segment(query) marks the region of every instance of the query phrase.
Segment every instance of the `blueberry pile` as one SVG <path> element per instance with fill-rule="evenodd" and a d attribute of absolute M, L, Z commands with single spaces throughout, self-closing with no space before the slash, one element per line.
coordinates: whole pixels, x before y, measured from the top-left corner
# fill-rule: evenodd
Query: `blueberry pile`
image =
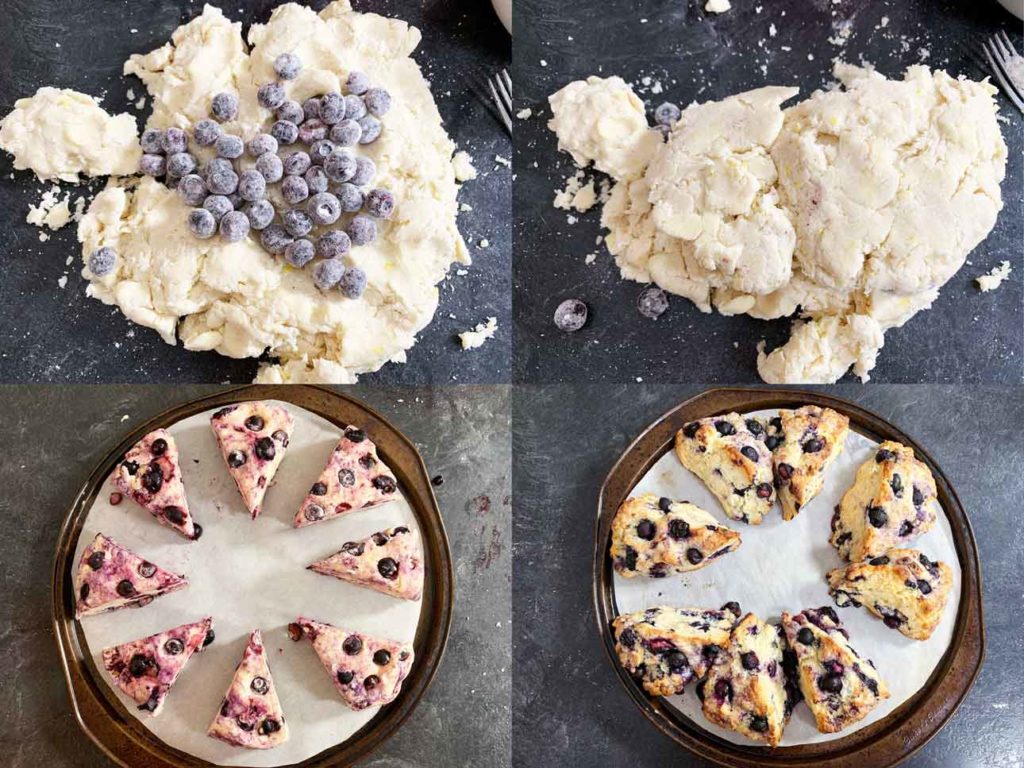
<path fill-rule="evenodd" d="M 189 135 L 178 127 L 143 132 L 140 170 L 174 188 L 191 208 L 186 224 L 194 236 L 205 240 L 218 234 L 224 242 L 239 242 L 252 230 L 259 231 L 262 248 L 301 269 L 317 257 L 321 259 L 313 269 L 313 281 L 322 291 L 337 287 L 347 298 L 358 298 L 366 287 L 366 275 L 360 268 L 346 267 L 340 258 L 353 247 L 369 244 L 377 238 L 377 222 L 392 216 L 396 199 L 387 189 L 370 187 L 377 170 L 371 158 L 354 155 L 350 148 L 375 142 L 382 132 L 381 118 L 392 105 L 388 91 L 372 87 L 366 74 L 351 71 L 345 85 L 346 94 L 331 92 L 299 102 L 287 99 L 283 82 L 297 77 L 302 67 L 299 57 L 286 52 L 275 59 L 274 68 L 279 80 L 258 87 L 258 104 L 274 113 L 276 119 L 268 133 L 261 133 L 247 141 L 225 132 L 220 124 L 236 119 L 239 107 L 238 96 L 227 92 L 214 95 L 210 105 L 211 118 L 198 121 L 193 128 L 191 140 L 196 146 L 213 148 L 216 155 L 202 166 L 189 148 Z M 269 186 L 276 183 L 285 207 L 278 209 L 267 196 Z M 295 150 L 281 157 L 278 150 L 298 144 Z M 344 225 L 333 228 L 345 214 L 353 214 Z M 247 155 L 251 160 L 243 170 L 239 160 Z"/>

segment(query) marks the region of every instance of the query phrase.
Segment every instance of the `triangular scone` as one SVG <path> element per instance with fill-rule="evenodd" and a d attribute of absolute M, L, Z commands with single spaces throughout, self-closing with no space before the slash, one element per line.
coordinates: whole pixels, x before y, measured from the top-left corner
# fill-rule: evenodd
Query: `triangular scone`
<path fill-rule="evenodd" d="M 936 497 L 935 482 L 927 466 L 915 458 L 913 450 L 896 442 L 886 441 L 881 444 L 876 451 L 858 470 L 854 484 L 844 495 L 832 518 L 830 541 L 844 559 L 855 562 L 875 557 L 894 547 L 903 546 L 932 528 L 936 519 L 932 504 Z"/>
<path fill-rule="evenodd" d="M 104 666 L 119 689 L 136 702 L 140 711 L 146 711 L 155 716 L 161 711 L 165 698 L 185 665 L 194 653 L 202 651 L 213 639 L 212 618 L 207 617 L 199 621 L 182 625 L 144 638 L 104 649 L 102 655 Z"/>
<path fill-rule="evenodd" d="M 363 540 L 346 542 L 336 554 L 306 566 L 311 570 L 407 600 L 417 600 L 421 597 L 424 577 L 423 559 L 418 537 L 404 526 L 380 531 Z"/>
<path fill-rule="evenodd" d="M 675 452 L 682 465 L 698 476 L 718 499 L 728 518 L 757 525 L 771 509 L 775 498 L 770 451 L 763 441 L 765 434 L 764 426 L 755 418 L 746 419 L 735 413 L 702 419 L 687 424 L 676 433 Z"/>
<path fill-rule="evenodd" d="M 775 480 L 784 520 L 792 520 L 820 491 L 824 482 L 824 473 L 832 462 L 842 453 L 849 431 L 849 418 L 831 409 L 807 404 L 796 410 L 780 410 L 779 415 L 768 422 L 768 436 L 765 443 L 772 452 Z"/>
<path fill-rule="evenodd" d="M 294 519 L 294 527 L 301 527 L 335 517 L 343 513 L 360 509 L 398 498 L 398 486 L 394 475 L 388 466 L 379 458 L 374 444 L 362 430 L 348 426 L 329 459 L 325 469 L 306 497 Z"/>
<path fill-rule="evenodd" d="M 807 609 L 793 617 L 783 611 L 782 622 L 789 646 L 796 653 L 798 682 L 803 696 L 815 719 L 818 730 L 824 733 L 838 732 L 864 718 L 881 700 L 889 697 L 889 692 L 870 659 L 862 657 L 850 646 L 847 632 L 842 627 L 833 608 L 827 606 L 817 609 Z"/>
<path fill-rule="evenodd" d="M 659 606 L 616 617 L 611 624 L 617 655 L 624 668 L 641 683 L 644 689 L 651 695 L 664 696 L 682 693 L 687 683 L 704 675 L 728 640 L 731 631 L 740 616 L 739 605 L 731 602 L 718 611 L 710 610 Z"/>
<path fill-rule="evenodd" d="M 210 422 L 231 475 L 252 518 L 258 517 L 264 496 L 284 458 L 294 426 L 294 419 L 284 407 L 261 401 L 251 401 L 222 408 L 212 415 Z"/>
<path fill-rule="evenodd" d="M 711 722 L 772 746 L 779 744 L 795 703 L 787 690 L 783 659 L 785 642 L 781 627 L 766 624 L 750 612 L 733 628 L 729 641 L 696 692 L 702 701 L 704 715 Z"/>
<path fill-rule="evenodd" d="M 673 572 L 682 573 L 703 568 L 717 558 L 738 548 L 742 540 L 739 533 L 721 524 L 707 512 L 688 502 L 677 502 L 648 492 L 637 497 L 627 499 L 619 508 L 612 523 L 611 557 L 614 569 L 624 577 L 644 575 L 656 578 L 664 577 Z"/>
<path fill-rule="evenodd" d="M 940 620 L 952 586 L 952 571 L 946 563 L 930 561 L 921 551 L 913 549 L 890 549 L 885 553 L 869 560 L 833 570 L 827 576 L 830 593 L 839 607 L 862 605 L 884 621 L 886 625 L 913 639 L 925 640 L 930 637 Z"/>
<path fill-rule="evenodd" d="M 208 730 L 208 735 L 235 746 L 253 749 L 267 749 L 275 747 L 288 740 L 289 735 L 287 726 L 270 671 L 260 633 L 258 629 L 252 631 L 241 661 L 237 667 L 220 710 Z"/>
<path fill-rule="evenodd" d="M 147 605 L 158 596 L 184 588 L 188 583 L 186 577 L 173 574 L 144 559 L 99 533 L 83 552 L 75 578 L 76 602 L 76 618 L 128 607 L 139 607 Z"/>
<path fill-rule="evenodd" d="M 295 642 L 304 637 L 308 638 L 337 690 L 348 707 L 357 711 L 373 706 L 388 704 L 397 697 L 413 663 L 414 654 L 412 645 L 354 632 L 306 618 L 299 617 L 289 628 L 290 635 Z"/>
<path fill-rule="evenodd" d="M 174 439 L 166 430 L 158 429 L 146 435 L 127 452 L 112 474 L 111 479 L 120 492 L 128 496 L 161 522 L 189 539 L 198 539 L 202 532 L 202 527 L 194 523 L 189 510 L 182 480 L 178 451 Z"/>

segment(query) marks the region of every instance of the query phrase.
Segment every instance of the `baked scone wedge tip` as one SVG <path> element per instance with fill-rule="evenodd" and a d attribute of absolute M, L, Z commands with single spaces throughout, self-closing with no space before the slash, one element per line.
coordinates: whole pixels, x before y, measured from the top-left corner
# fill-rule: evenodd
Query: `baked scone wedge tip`
<path fill-rule="evenodd" d="M 775 498 L 771 454 L 764 441 L 765 427 L 757 418 L 745 418 L 735 412 L 724 415 L 706 418 L 691 422 L 678 431 L 675 438 L 675 452 L 682 465 L 699 477 L 720 502 L 727 516 L 731 519 L 756 525 L 771 511 Z"/>
<path fill-rule="evenodd" d="M 676 501 L 650 493 L 646 493 L 628 499 L 620 506 L 612 523 L 612 540 L 610 552 L 614 569 L 624 577 L 631 578 L 639 575 L 660 578 L 673 573 L 684 573 L 700 569 L 740 546 L 741 538 L 739 533 L 719 523 L 711 514 L 688 502 Z"/>
<path fill-rule="evenodd" d="M 307 495 L 294 518 L 294 527 L 301 527 L 333 518 L 345 513 L 376 505 L 399 497 L 397 480 L 389 467 L 379 458 L 375 444 L 364 431 L 349 425 L 332 453 L 324 470 Z"/>
<path fill-rule="evenodd" d="M 849 418 L 831 409 L 807 404 L 795 410 L 781 409 L 778 416 L 769 420 L 766 444 L 772 453 L 775 482 L 784 520 L 791 520 L 821 491 L 827 469 L 843 451 L 849 431 Z"/>
<path fill-rule="evenodd" d="M 249 640 L 220 709 L 208 730 L 208 735 L 235 746 L 253 749 L 270 749 L 287 741 L 289 733 L 266 656 L 260 630 L 256 629 L 251 632 Z"/>
<path fill-rule="evenodd" d="M 113 472 L 111 479 L 119 491 L 141 506 L 162 523 L 190 540 L 199 539 L 203 528 L 195 523 L 189 510 L 182 479 L 178 450 L 174 439 L 165 429 L 158 429 L 146 435 L 129 450 Z"/>
<path fill-rule="evenodd" d="M 418 537 L 407 527 L 400 526 L 380 531 L 365 539 L 345 543 L 339 552 L 309 565 L 308 569 L 396 597 L 408 600 L 419 600 L 422 594 L 424 571 L 422 551 Z"/>
<path fill-rule="evenodd" d="M 294 419 L 284 407 L 261 401 L 250 401 L 221 408 L 211 416 L 210 424 L 230 473 L 252 518 L 258 518 L 265 494 L 285 456 L 294 426 Z"/>
<path fill-rule="evenodd" d="M 299 641 L 304 637 L 310 640 L 320 660 L 345 704 L 352 710 L 359 711 L 372 706 L 386 705 L 397 697 L 414 661 L 414 652 L 411 644 L 351 631 L 307 618 L 300 617 L 288 627 L 292 640 Z"/>
<path fill-rule="evenodd" d="M 916 640 L 926 640 L 931 636 L 941 619 L 952 585 L 952 569 L 945 563 L 931 560 L 919 550 L 894 548 L 874 558 L 835 569 L 827 574 L 830 593 L 838 607 L 863 606 L 883 620 L 886 626 L 896 629 L 906 636 Z"/>
<path fill-rule="evenodd" d="M 76 611 L 77 618 L 129 607 L 141 607 L 149 604 L 157 597 L 187 587 L 187 578 L 169 572 L 125 548 L 99 532 L 82 553 L 75 579 Z"/>
<path fill-rule="evenodd" d="M 103 665 L 119 689 L 137 703 L 139 711 L 145 711 L 155 717 L 162 709 L 166 697 L 185 665 L 194 654 L 201 651 L 214 640 L 212 617 L 206 617 L 201 620 L 176 627 L 139 639 L 104 649 L 102 653 Z"/>

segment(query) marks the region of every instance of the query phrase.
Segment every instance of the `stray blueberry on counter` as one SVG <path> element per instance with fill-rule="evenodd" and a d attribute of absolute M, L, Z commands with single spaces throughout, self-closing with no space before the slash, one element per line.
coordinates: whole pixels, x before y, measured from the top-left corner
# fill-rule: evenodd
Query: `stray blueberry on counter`
<path fill-rule="evenodd" d="M 665 291 L 656 286 L 649 286 L 642 291 L 639 296 L 637 302 L 637 308 L 640 314 L 650 319 L 656 319 L 662 315 L 668 308 L 668 299 Z"/>
<path fill-rule="evenodd" d="M 660 125 L 666 126 L 671 128 L 681 117 L 681 110 L 676 104 L 669 102 L 665 102 L 656 108 L 654 113 L 655 121 Z"/>
<path fill-rule="evenodd" d="M 359 123 L 354 120 L 344 119 L 332 127 L 330 133 L 331 140 L 342 146 L 353 146 L 358 143 L 362 133 Z"/>
<path fill-rule="evenodd" d="M 204 208 L 196 208 L 189 212 L 188 221 L 188 227 L 191 233 L 197 237 L 203 239 L 207 239 L 213 236 L 217 230 L 217 221 L 212 213 L 208 210 Z"/>
<path fill-rule="evenodd" d="M 291 80 L 297 78 L 302 66 L 300 58 L 296 55 L 292 53 L 282 53 L 274 61 L 274 69 L 279 78 L 286 80 Z"/>
<path fill-rule="evenodd" d="M 313 164 L 318 166 L 322 165 L 324 161 L 335 149 L 335 145 L 332 141 L 322 138 L 311 143 L 309 154 L 310 159 Z"/>
<path fill-rule="evenodd" d="M 177 189 L 183 200 L 190 206 L 198 206 L 202 205 L 208 195 L 206 184 L 202 177 L 196 174 L 190 174 L 183 177 L 179 183 Z"/>
<path fill-rule="evenodd" d="M 142 155 L 140 162 L 140 171 L 145 174 L 154 178 L 164 176 L 166 172 L 166 158 L 160 154 L 147 154 Z"/>
<path fill-rule="evenodd" d="M 362 133 L 358 143 L 365 145 L 374 142 L 380 135 L 382 131 L 382 123 L 374 117 L 368 115 L 361 118 L 357 121 L 360 126 Z"/>
<path fill-rule="evenodd" d="M 321 167 L 314 165 L 306 171 L 303 177 L 307 184 L 308 189 L 311 194 L 321 193 L 327 191 L 328 187 L 328 179 L 325 173 Z"/>
<path fill-rule="evenodd" d="M 295 143 L 298 137 L 298 128 L 296 124 L 283 120 L 279 120 L 272 125 L 271 133 L 280 144 L 289 145 Z"/>
<path fill-rule="evenodd" d="M 346 108 L 345 99 L 338 92 L 330 92 L 321 96 L 319 108 L 319 119 L 329 125 L 334 125 L 346 117 Z"/>
<path fill-rule="evenodd" d="M 144 153 L 149 154 L 160 154 L 164 152 L 163 145 L 163 132 L 156 129 L 147 129 L 142 134 L 140 140 L 140 144 Z"/>
<path fill-rule="evenodd" d="M 233 170 L 217 168 L 210 171 L 207 180 L 207 185 L 209 190 L 212 194 L 225 195 L 230 195 L 236 191 L 238 183 L 238 176 Z"/>
<path fill-rule="evenodd" d="M 282 217 L 283 225 L 288 233 L 297 238 L 305 237 L 313 228 L 313 222 L 307 213 L 297 208 L 293 208 L 285 212 Z"/>
<path fill-rule="evenodd" d="M 295 205 L 306 199 L 309 195 L 308 185 L 303 177 L 299 176 L 287 176 L 281 184 L 280 190 L 283 198 L 290 205 Z"/>
<path fill-rule="evenodd" d="M 322 120 L 316 119 L 306 121 L 299 126 L 299 140 L 306 144 L 311 144 L 327 137 L 329 128 Z"/>
<path fill-rule="evenodd" d="M 283 120 L 294 123 L 298 125 L 308 118 L 304 111 L 302 106 L 297 101 L 291 100 L 286 100 L 275 110 L 275 115 L 279 120 Z"/>
<path fill-rule="evenodd" d="M 296 151 L 284 158 L 284 171 L 286 175 L 300 176 L 308 170 L 311 164 L 310 156 L 305 151 Z"/>
<path fill-rule="evenodd" d="M 301 106 L 304 114 L 304 119 L 319 119 L 321 116 L 321 99 L 316 97 L 311 97 L 303 102 Z"/>
<path fill-rule="evenodd" d="M 284 251 L 284 258 L 290 264 L 298 268 L 304 267 L 307 263 L 313 259 L 315 253 L 315 249 L 312 242 L 306 239 L 297 239 L 288 245 Z"/>
<path fill-rule="evenodd" d="M 88 260 L 88 267 L 94 276 L 101 277 L 111 273 L 114 269 L 117 258 L 116 252 L 111 248 L 107 246 L 102 246 L 91 253 Z"/>
<path fill-rule="evenodd" d="M 262 199 L 265 195 L 266 191 L 266 181 L 260 172 L 254 169 L 250 169 L 242 172 L 239 176 L 238 192 L 242 199 L 247 201 L 252 202 Z"/>
<path fill-rule="evenodd" d="M 391 96 L 385 89 L 377 87 L 369 89 L 363 97 L 365 106 L 369 113 L 380 118 L 391 108 Z"/>
<path fill-rule="evenodd" d="M 394 196 L 389 191 L 377 188 L 372 190 L 366 195 L 365 202 L 365 206 L 368 213 L 372 216 L 379 219 L 386 219 L 390 218 L 394 210 L 395 204 Z"/>
<path fill-rule="evenodd" d="M 243 154 L 244 148 L 244 143 L 240 137 L 228 134 L 224 134 L 218 138 L 215 145 L 218 157 L 230 159 L 234 159 L 239 157 Z"/>
<path fill-rule="evenodd" d="M 286 99 L 285 91 L 283 86 L 276 82 L 262 84 L 258 89 L 257 94 L 257 102 L 266 109 L 275 110 L 283 104 Z"/>
<path fill-rule="evenodd" d="M 193 140 L 200 146 L 210 146 L 214 145 L 221 134 L 221 127 L 215 122 L 208 119 L 202 119 L 196 123 L 193 129 Z"/>
<path fill-rule="evenodd" d="M 325 172 L 330 180 L 337 182 L 347 182 L 355 175 L 356 169 L 356 163 L 354 158 L 349 154 L 343 150 L 336 150 L 329 155 L 324 161 L 323 166 Z"/>
<path fill-rule="evenodd" d="M 240 241 L 246 236 L 250 229 L 250 223 L 248 217 L 240 211 L 234 210 L 224 215 L 220 221 L 219 227 L 221 237 L 227 242 L 232 243 Z"/>
<path fill-rule="evenodd" d="M 358 186 L 365 186 L 371 182 L 376 173 L 376 168 L 375 164 L 369 157 L 359 156 L 355 158 L 356 164 L 356 169 L 355 173 L 351 179 L 351 183 Z"/>
<path fill-rule="evenodd" d="M 233 206 L 229 198 L 223 195 L 217 194 L 215 195 L 209 195 L 202 204 L 202 207 L 211 213 L 214 219 L 219 222 L 222 217 L 227 213 L 233 210 Z"/>
<path fill-rule="evenodd" d="M 362 191 L 352 183 L 342 183 L 336 190 L 336 194 L 341 204 L 343 211 L 353 213 L 358 211 L 362 208 L 364 201 L 364 195 Z"/>
<path fill-rule="evenodd" d="M 362 295 L 366 288 L 367 278 L 364 271 L 356 267 L 350 267 L 345 270 L 338 284 L 338 287 L 344 297 L 351 299 L 357 299 Z"/>
<path fill-rule="evenodd" d="M 167 174 L 181 178 L 191 173 L 197 168 L 197 162 L 194 156 L 187 152 L 178 152 L 167 156 Z"/>
<path fill-rule="evenodd" d="M 256 161 L 255 167 L 268 183 L 273 183 L 281 180 L 284 174 L 283 162 L 274 152 L 268 152 L 259 156 Z"/>
<path fill-rule="evenodd" d="M 350 94 L 360 95 L 364 94 L 370 87 L 370 81 L 367 75 L 359 71 L 351 71 L 346 81 L 346 88 Z"/>
<path fill-rule="evenodd" d="M 313 276 L 314 284 L 321 290 L 327 290 L 334 287 L 341 279 L 345 271 L 345 266 L 339 259 L 326 259 L 320 261 L 315 267 L 313 271 Z"/>
<path fill-rule="evenodd" d="M 187 151 L 187 135 L 182 129 L 175 127 L 170 127 L 163 133 L 161 141 L 161 146 L 165 154 L 170 155 Z"/>
<path fill-rule="evenodd" d="M 342 213 L 340 202 L 336 196 L 328 192 L 321 192 L 312 196 L 307 204 L 306 211 L 316 225 L 327 226 L 336 222 Z"/>
<path fill-rule="evenodd" d="M 569 333 L 580 330 L 587 322 L 589 311 L 587 306 L 583 301 L 576 299 L 567 299 L 559 304 L 554 314 L 554 323 L 559 330 Z"/>
<path fill-rule="evenodd" d="M 349 95 L 344 97 L 345 105 L 345 118 L 358 121 L 362 117 L 366 116 L 367 112 L 367 107 L 363 99 L 355 95 Z"/>
<path fill-rule="evenodd" d="M 211 114 L 218 122 L 226 122 L 232 120 L 237 116 L 239 103 L 237 95 L 229 92 L 223 92 L 215 95 L 211 102 Z"/>
<path fill-rule="evenodd" d="M 293 242 L 293 238 L 286 232 L 282 226 L 275 224 L 271 224 L 261 232 L 260 241 L 263 248 L 273 255 L 279 255 L 283 253 L 288 245 Z"/>
<path fill-rule="evenodd" d="M 258 231 L 266 228 L 272 221 L 276 212 L 273 206 L 269 201 L 264 199 L 253 202 L 245 206 L 243 210 L 249 220 L 251 228 Z"/>
<path fill-rule="evenodd" d="M 325 259 L 334 259 L 342 255 L 350 250 L 351 244 L 350 239 L 346 233 L 340 230 L 329 230 L 319 237 L 316 247 L 317 255 Z"/>
<path fill-rule="evenodd" d="M 257 158 L 266 153 L 276 153 L 278 150 L 278 142 L 274 137 L 266 133 L 261 133 L 250 139 L 246 146 L 246 150 L 250 156 Z"/>
<path fill-rule="evenodd" d="M 351 220 L 345 230 L 354 246 L 360 246 L 368 244 L 376 239 L 377 233 L 376 223 L 370 217 L 363 215 L 357 215 Z"/>

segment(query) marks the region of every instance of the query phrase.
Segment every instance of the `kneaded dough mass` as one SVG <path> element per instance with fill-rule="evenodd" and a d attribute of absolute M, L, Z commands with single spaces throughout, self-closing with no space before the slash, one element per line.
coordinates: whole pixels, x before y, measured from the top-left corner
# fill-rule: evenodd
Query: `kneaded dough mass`
<path fill-rule="evenodd" d="M 839 63 L 834 73 L 846 88 L 816 93 L 786 110 L 781 105 L 797 94 L 795 88 L 769 87 L 686 108 L 663 143 L 657 130 L 647 128 L 640 101 L 620 78 L 577 80 L 549 98 L 554 116 L 549 125 L 579 165 L 592 163 L 617 181 L 601 214 L 607 243 L 625 279 L 650 282 L 693 301 L 701 310 L 771 319 L 802 313 L 787 344 L 767 354 L 759 347 L 758 371 L 769 383 L 832 383 L 850 368 L 866 382 L 884 342 L 884 333 L 931 305 L 941 288 L 963 265 L 967 256 L 991 231 L 1002 205 L 1000 187 L 1008 154 L 998 126 L 994 87 L 914 65 L 897 82 L 870 70 Z"/>
<path fill-rule="evenodd" d="M 213 350 L 231 357 L 255 357 L 267 352 L 280 361 L 261 365 L 258 382 L 316 381 L 346 383 L 391 361 L 403 361 L 418 332 L 431 321 L 438 303 L 438 285 L 452 262 L 469 263 L 469 255 L 456 227 L 458 187 L 452 165 L 453 148 L 427 84 L 411 54 L 420 41 L 419 31 L 400 20 L 354 12 L 346 0 L 337 0 L 319 13 L 292 3 L 276 8 L 267 24 L 252 26 L 245 45 L 240 22 L 230 22 L 218 8 L 207 5 L 201 15 L 175 31 L 170 42 L 146 55 L 131 56 L 124 70 L 141 78 L 154 99 L 150 128 L 188 128 L 208 115 L 211 98 L 222 90 L 238 93 L 241 102 L 238 117 L 223 128 L 247 139 L 269 128 L 272 115 L 256 102 L 257 85 L 274 80 L 273 63 L 278 54 L 291 51 L 303 61 L 300 76 L 285 83 L 288 98 L 299 101 L 340 89 L 351 70 L 360 70 L 394 97 L 378 141 L 358 148 L 376 163 L 375 185 L 391 190 L 397 201 L 394 217 L 379 223 L 379 238 L 346 254 L 346 264 L 364 269 L 369 283 L 360 299 L 346 299 L 337 291 L 320 292 L 313 283 L 311 269 L 297 270 L 266 252 L 251 235 L 234 244 L 192 237 L 185 224 L 188 208 L 178 195 L 150 177 L 110 187 L 98 195 L 78 228 L 85 261 L 97 247 L 110 246 L 119 254 L 115 271 L 100 278 L 85 268 L 90 295 L 118 307 L 130 320 L 158 331 L 172 345 L 178 336 L 189 350 Z"/>

